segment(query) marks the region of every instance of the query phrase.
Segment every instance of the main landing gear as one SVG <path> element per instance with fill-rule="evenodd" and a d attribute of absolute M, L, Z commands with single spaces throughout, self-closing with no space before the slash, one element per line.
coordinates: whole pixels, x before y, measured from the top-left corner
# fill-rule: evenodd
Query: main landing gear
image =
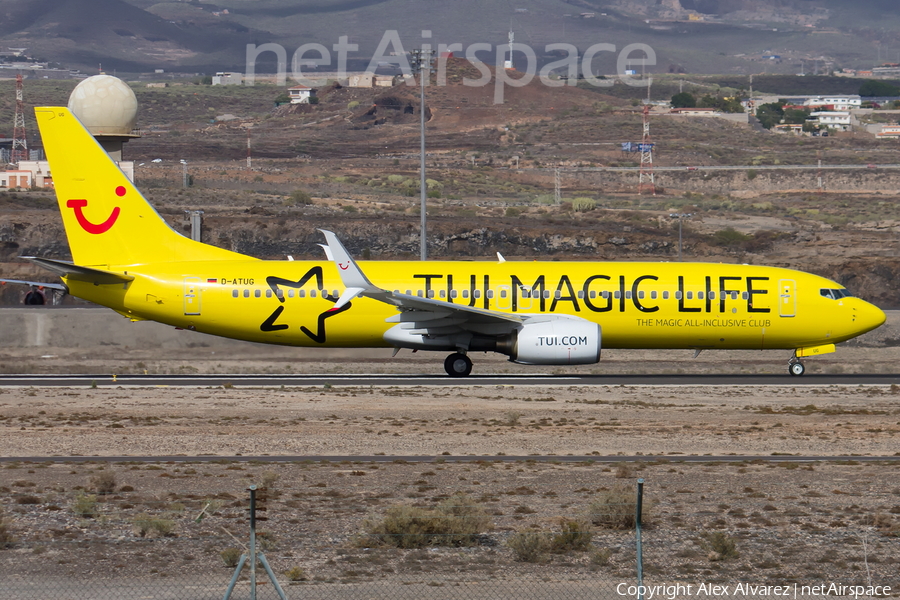
<path fill-rule="evenodd" d="M 805 367 L 794 354 L 789 361 L 788 369 L 791 376 L 802 376 L 805 372 Z"/>
<path fill-rule="evenodd" d="M 445 360 L 444 365 L 445 370 L 450 377 L 466 377 L 471 373 L 473 365 L 472 361 L 465 354 L 459 353 L 450 354 Z"/>

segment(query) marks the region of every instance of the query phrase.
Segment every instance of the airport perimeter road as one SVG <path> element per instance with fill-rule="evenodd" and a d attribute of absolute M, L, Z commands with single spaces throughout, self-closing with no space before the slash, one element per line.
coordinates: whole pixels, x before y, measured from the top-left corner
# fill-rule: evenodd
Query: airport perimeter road
<path fill-rule="evenodd" d="M 733 375 L 666 375 L 555 375 L 543 374 L 521 375 L 475 375 L 465 378 L 451 378 L 445 375 L 394 375 L 374 374 L 257 375 L 253 374 L 177 375 L 0 375 L 0 387 L 57 387 L 130 386 L 148 387 L 163 386 L 203 387 L 226 385 L 260 387 L 285 386 L 399 386 L 403 387 L 464 385 L 479 386 L 514 385 L 554 386 L 558 385 L 577 386 L 659 385 L 664 386 L 787 386 L 822 387 L 832 385 L 900 385 L 900 374 L 816 374 L 793 377 L 786 373 L 782 375 Z"/>

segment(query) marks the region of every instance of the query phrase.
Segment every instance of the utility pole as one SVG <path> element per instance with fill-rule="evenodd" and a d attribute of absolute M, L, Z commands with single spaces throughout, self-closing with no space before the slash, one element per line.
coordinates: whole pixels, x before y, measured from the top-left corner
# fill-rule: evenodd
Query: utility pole
<path fill-rule="evenodd" d="M 426 183 L 426 171 L 425 120 L 425 92 L 426 78 L 430 78 L 432 50 L 412 50 L 413 61 L 418 72 L 420 83 L 420 260 L 425 261 L 427 257 L 426 214 L 426 200 L 427 196 Z"/>
<path fill-rule="evenodd" d="M 669 215 L 670 218 L 677 218 L 678 220 L 679 231 L 678 250 L 678 261 L 681 262 L 682 258 L 682 223 L 684 218 L 688 218 L 692 217 L 692 213 L 674 213 Z"/>
<path fill-rule="evenodd" d="M 561 204 L 561 188 L 560 169 L 556 167 L 555 172 L 555 176 L 554 197 L 556 206 Z"/>

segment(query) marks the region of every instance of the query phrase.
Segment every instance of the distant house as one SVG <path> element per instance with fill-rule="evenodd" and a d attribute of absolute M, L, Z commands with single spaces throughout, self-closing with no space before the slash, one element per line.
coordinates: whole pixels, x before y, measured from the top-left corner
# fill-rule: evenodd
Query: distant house
<path fill-rule="evenodd" d="M 676 108 L 671 110 L 670 114 L 689 116 L 705 116 L 712 115 L 718 111 L 714 108 L 695 108 Z"/>
<path fill-rule="evenodd" d="M 355 88 L 372 88 L 375 84 L 375 75 L 371 71 L 352 75 L 348 79 L 348 87 Z"/>
<path fill-rule="evenodd" d="M 374 83 L 375 87 L 392 87 L 397 83 L 398 76 L 394 75 L 374 75 Z"/>
<path fill-rule="evenodd" d="M 217 72 L 215 76 L 212 77 L 212 85 L 241 85 L 243 82 L 243 76 L 241 73 L 223 72 Z"/>
<path fill-rule="evenodd" d="M 842 111 L 846 111 L 860 108 L 862 103 L 860 95 L 849 95 L 847 96 L 819 96 L 807 99 L 802 105 L 807 108 L 822 108 L 826 107 L 830 110 Z"/>
<path fill-rule="evenodd" d="M 883 125 L 880 132 L 875 135 L 880 138 L 900 138 L 900 125 L 896 124 L 891 125 Z"/>
<path fill-rule="evenodd" d="M 289 95 L 291 104 L 309 104 L 311 99 L 312 98 L 316 97 L 317 89 L 302 85 L 298 85 L 288 89 L 288 95 Z"/>
<path fill-rule="evenodd" d="M 815 111 L 810 114 L 810 120 L 820 127 L 826 127 L 843 131 L 851 129 L 850 114 L 848 111 Z"/>

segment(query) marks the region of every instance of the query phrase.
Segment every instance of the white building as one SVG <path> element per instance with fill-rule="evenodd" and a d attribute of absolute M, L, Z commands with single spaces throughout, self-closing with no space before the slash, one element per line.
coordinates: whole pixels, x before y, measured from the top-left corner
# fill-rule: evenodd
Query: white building
<path fill-rule="evenodd" d="M 821 96 L 810 98 L 804 101 L 803 106 L 816 107 L 829 106 L 838 111 L 846 111 L 861 108 L 861 97 L 858 95 L 850 95 L 848 96 Z"/>
<path fill-rule="evenodd" d="M 288 89 L 288 94 L 291 100 L 291 104 L 309 104 L 312 97 L 316 97 L 317 89 L 302 85 L 298 85 Z"/>
<path fill-rule="evenodd" d="M 814 123 L 820 127 L 826 127 L 842 131 L 846 131 L 851 128 L 850 115 L 849 111 L 815 111 L 810 113 L 810 118 Z"/>
<path fill-rule="evenodd" d="M 243 82 L 243 76 L 241 73 L 225 72 L 217 72 L 215 76 L 212 77 L 212 85 L 241 85 Z"/>

